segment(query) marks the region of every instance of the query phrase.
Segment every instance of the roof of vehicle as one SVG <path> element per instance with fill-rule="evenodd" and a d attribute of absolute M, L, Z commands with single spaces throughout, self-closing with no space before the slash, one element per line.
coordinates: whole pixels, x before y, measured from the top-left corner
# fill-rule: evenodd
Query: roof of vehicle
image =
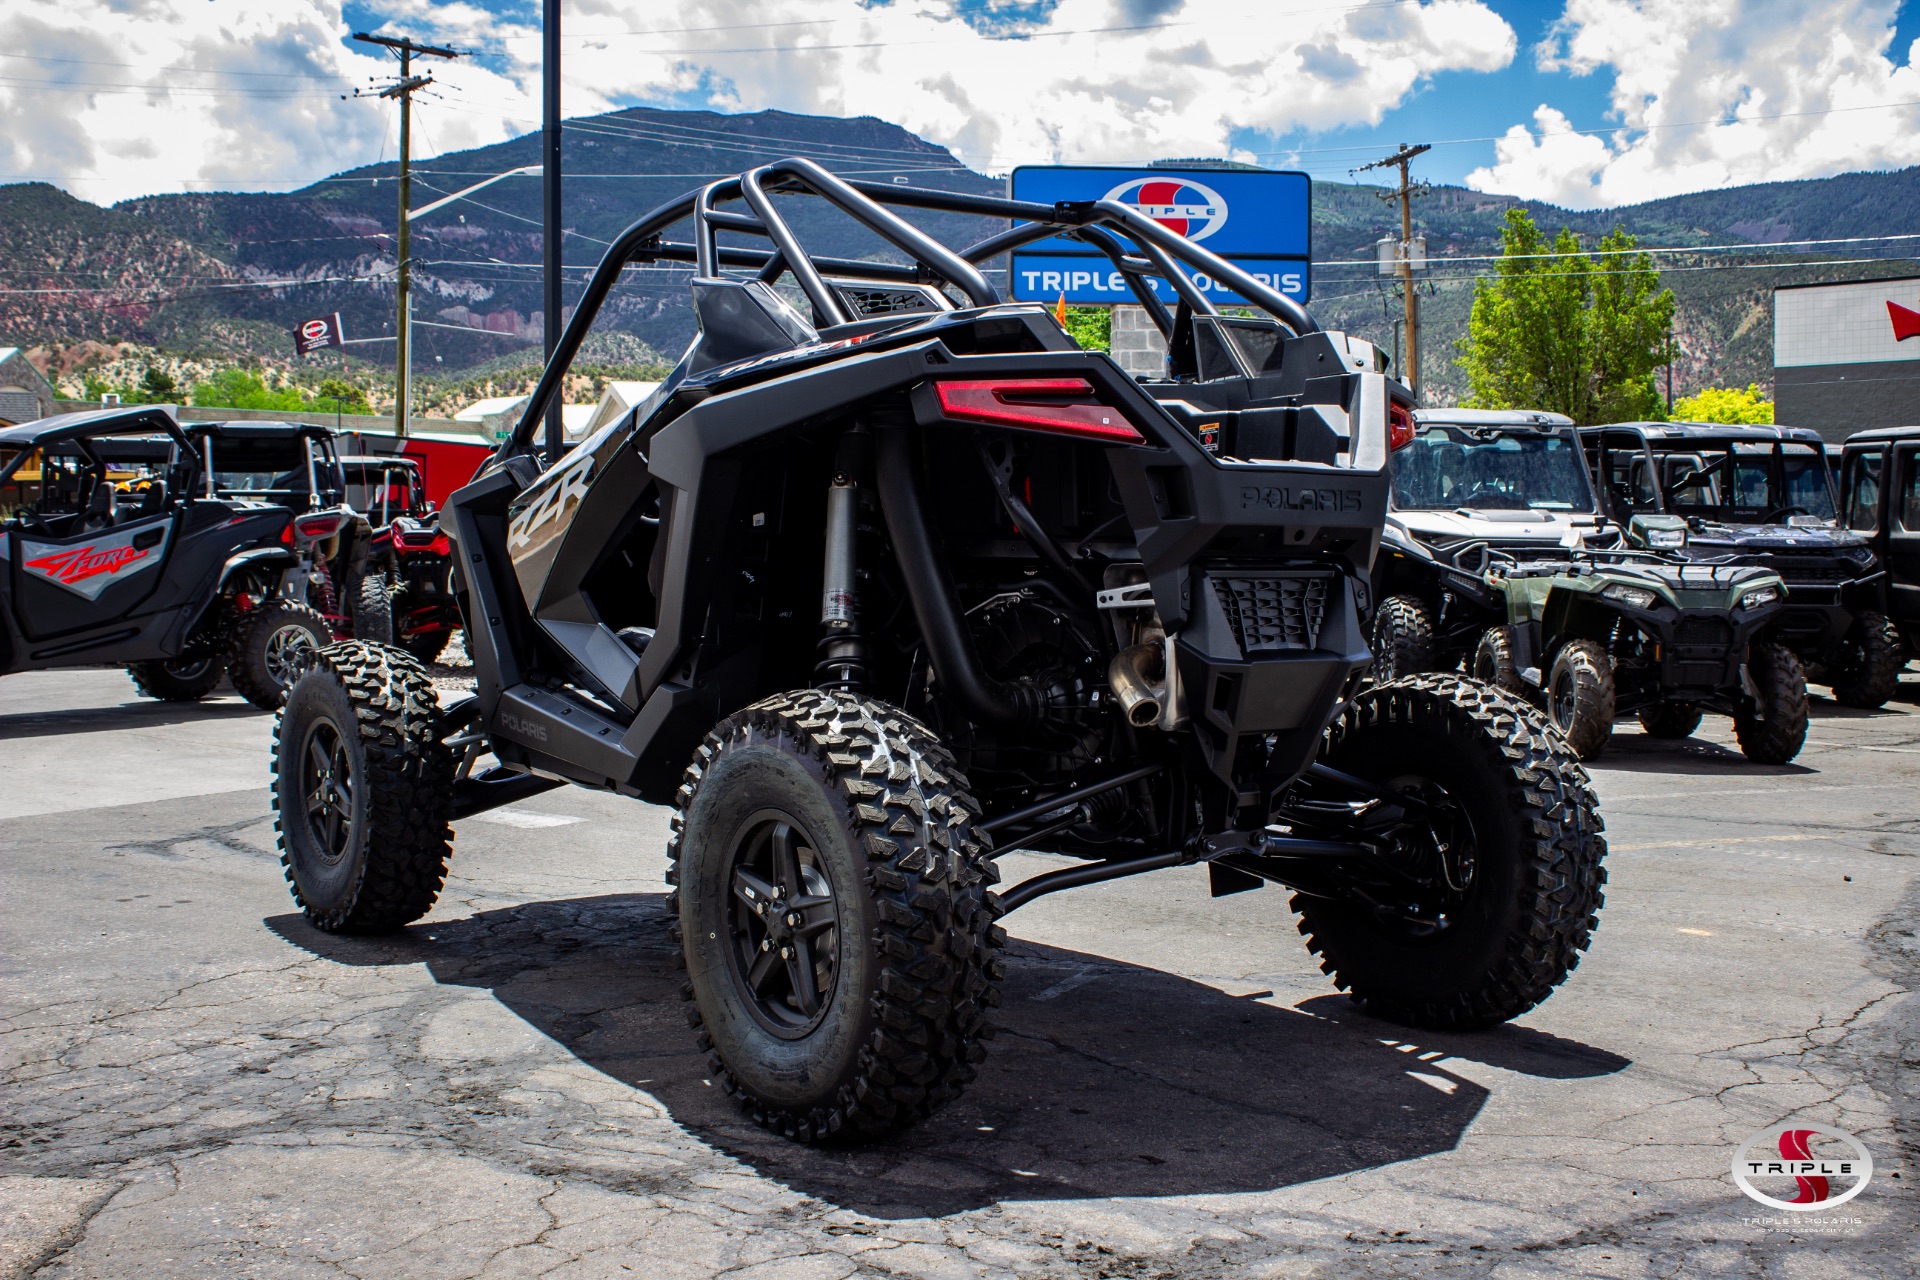
<path fill-rule="evenodd" d="M 1786 441 L 1819 445 L 1824 443 L 1823 438 L 1813 429 L 1766 424 L 1722 424 L 1681 421 L 1665 422 L 1636 421 L 1580 427 L 1583 434 L 1617 430 L 1636 430 L 1650 441 L 1709 440 L 1719 442 L 1763 442 Z"/>
<path fill-rule="evenodd" d="M 417 459 L 401 455 L 343 455 L 337 459 L 343 467 L 351 467 L 410 468 L 418 471 L 419 464 Z"/>
<path fill-rule="evenodd" d="M 1867 429 L 1849 436 L 1845 442 L 1847 446 L 1870 441 L 1893 441 L 1915 439 L 1920 439 L 1920 425 L 1902 426 Z"/>
<path fill-rule="evenodd" d="M 1477 426 L 1559 427 L 1572 425 L 1572 419 L 1562 414 L 1536 410 L 1497 410 L 1450 408 L 1414 409 L 1413 416 L 1418 424 Z"/>
<path fill-rule="evenodd" d="M 141 430 L 171 433 L 180 429 L 168 405 L 125 406 L 56 415 L 0 429 L 0 445 L 17 447 L 43 445 L 94 435 L 106 431 Z"/>
<path fill-rule="evenodd" d="M 269 439 L 302 436 L 310 438 L 333 438 L 339 433 L 331 426 L 279 421 L 194 421 L 183 425 L 189 433 L 207 433 L 219 438 L 238 440 L 245 439 Z"/>

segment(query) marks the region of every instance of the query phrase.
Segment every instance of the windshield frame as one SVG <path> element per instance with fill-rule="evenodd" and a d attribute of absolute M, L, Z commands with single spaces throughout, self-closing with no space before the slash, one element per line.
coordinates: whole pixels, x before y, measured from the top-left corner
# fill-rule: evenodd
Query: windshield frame
<path fill-rule="evenodd" d="M 1837 525 L 1840 509 L 1831 459 L 1822 445 L 1805 440 L 1678 437 L 1666 440 L 1648 441 L 1648 458 L 1657 477 L 1657 497 L 1660 513 L 1730 525 L 1760 526 L 1785 520 L 1768 522 L 1763 517 L 1791 503 L 1787 480 L 1787 447 L 1804 450 L 1819 467 L 1826 494 L 1826 510 L 1805 510 L 1804 514 Z M 1678 502 L 1678 487 L 1670 477 L 1672 458 L 1691 455 L 1700 457 L 1705 462 L 1698 475 L 1716 486 L 1720 502 Z M 1759 460 L 1763 448 L 1767 474 L 1767 503 L 1763 508 L 1725 500 L 1736 496 L 1728 475 L 1735 467 Z M 1740 453 L 1742 445 L 1755 452 Z"/>
<path fill-rule="evenodd" d="M 1446 432 L 1450 441 L 1466 449 L 1491 444 L 1502 438 L 1548 442 L 1558 440 L 1570 451 L 1571 472 L 1579 476 L 1580 497 L 1568 506 L 1547 506 L 1529 502 L 1522 506 L 1470 506 L 1460 503 L 1432 506 L 1403 506 L 1397 475 L 1389 478 L 1389 509 L 1398 511 L 1465 512 L 1475 515 L 1491 512 L 1523 512 L 1543 519 L 1561 515 L 1590 518 L 1600 514 L 1586 456 L 1575 426 L 1544 427 L 1532 424 L 1511 424 L 1454 423 L 1428 419 L 1417 424 L 1415 442 L 1435 432 Z M 1393 455 L 1393 466 L 1397 466 L 1406 453 L 1404 448 Z"/>

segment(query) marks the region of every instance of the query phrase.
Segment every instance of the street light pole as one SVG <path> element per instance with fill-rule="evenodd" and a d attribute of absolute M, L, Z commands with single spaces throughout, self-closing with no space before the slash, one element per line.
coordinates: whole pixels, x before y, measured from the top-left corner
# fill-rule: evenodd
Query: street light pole
<path fill-rule="evenodd" d="M 544 354 L 550 363 L 560 336 L 562 305 L 561 280 L 562 255 L 561 196 L 562 166 L 561 75 L 561 0 L 543 0 L 543 131 L 542 146 L 543 178 Z M 558 460 L 564 441 L 563 390 L 547 406 L 545 425 L 545 448 L 549 465 Z"/>
<path fill-rule="evenodd" d="M 410 230 L 410 110 L 412 93 L 432 83 L 432 78 L 411 76 L 411 59 L 416 55 L 453 58 L 459 55 L 453 49 L 419 44 L 410 40 L 355 33 L 354 40 L 390 48 L 400 60 L 400 82 L 381 91 L 378 97 L 398 99 L 400 110 L 398 174 L 398 228 L 396 242 L 397 335 L 395 432 L 398 438 L 406 438 L 411 395 Z"/>

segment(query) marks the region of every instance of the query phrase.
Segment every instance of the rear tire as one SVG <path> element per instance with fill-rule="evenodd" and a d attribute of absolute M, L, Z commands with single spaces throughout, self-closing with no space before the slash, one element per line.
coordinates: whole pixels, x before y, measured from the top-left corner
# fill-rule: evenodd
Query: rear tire
<path fill-rule="evenodd" d="M 1481 638 L 1473 658 L 1473 674 L 1476 679 L 1523 699 L 1530 698 L 1531 690 L 1519 673 L 1514 655 L 1515 649 L 1512 627 L 1501 626 L 1488 629 Z"/>
<path fill-rule="evenodd" d="M 675 932 L 688 973 L 689 1016 L 716 1079 L 760 1125 L 798 1141 L 863 1140 L 909 1127 L 961 1092 L 983 1055 L 1001 967 L 992 952 L 1004 942 L 987 887 L 996 878 L 985 837 L 972 831 L 980 810 L 951 757 L 924 727 L 893 707 L 841 693 L 802 691 L 769 698 L 720 722 L 699 749 L 677 794 L 669 850 Z"/>
<path fill-rule="evenodd" d="M 370 573 L 359 576 L 350 593 L 349 610 L 355 639 L 382 644 L 393 644 L 395 639 L 391 592 L 386 575 L 382 573 Z"/>
<path fill-rule="evenodd" d="M 139 694 L 164 701 L 188 702 L 201 700 L 214 690 L 225 673 L 225 666 L 218 657 L 210 656 L 202 658 L 162 660 L 129 664 L 127 670 Z"/>
<path fill-rule="evenodd" d="M 1649 736 L 1662 739 L 1682 739 L 1690 737 L 1697 729 L 1704 715 L 1699 707 L 1681 703 L 1662 701 L 1640 711 L 1638 717 L 1643 729 Z"/>
<path fill-rule="evenodd" d="M 1597 798 L 1584 770 L 1536 711 L 1480 684 L 1449 675 L 1428 675 L 1362 691 L 1329 732 L 1320 758 L 1335 768 L 1395 789 L 1443 799 L 1466 823 L 1425 829 L 1447 876 L 1440 887 L 1443 897 L 1457 879 L 1466 881 L 1442 928 L 1423 932 L 1400 916 L 1356 901 L 1295 895 L 1301 931 L 1326 973 L 1372 1015 L 1416 1027 L 1469 1028 L 1504 1022 L 1539 1004 L 1576 967 L 1590 940 L 1603 899 L 1605 845 Z M 1470 843 L 1471 859 L 1457 859 L 1462 838 Z"/>
<path fill-rule="evenodd" d="M 1873 710 L 1882 706 L 1897 692 L 1900 674 L 1906 663 L 1898 628 L 1885 614 L 1871 612 L 1859 615 L 1842 644 L 1840 653 L 1832 668 L 1830 683 L 1835 700 L 1846 706 Z"/>
<path fill-rule="evenodd" d="M 294 897 L 312 924 L 329 932 L 369 933 L 396 929 L 428 913 L 442 887 L 453 841 L 448 819 L 454 767 L 451 753 L 440 740 L 437 701 L 431 681 L 414 661 L 393 649 L 351 640 L 320 650 L 290 693 L 275 733 L 273 807 L 283 866 Z"/>
<path fill-rule="evenodd" d="M 238 620 L 227 659 L 227 671 L 237 692 L 262 710 L 275 710 L 284 703 L 289 687 L 300 677 L 312 655 L 334 641 L 325 619 L 311 607 L 277 598 L 265 601 Z"/>
<path fill-rule="evenodd" d="M 1548 719 L 1583 761 L 1594 758 L 1603 752 L 1609 742 L 1616 713 L 1616 689 L 1611 660 L 1604 647 L 1596 641 L 1580 640 L 1564 645 L 1551 668 L 1546 687 Z"/>
<path fill-rule="evenodd" d="M 1754 644 L 1749 651 L 1748 671 L 1760 694 L 1758 707 L 1734 716 L 1736 737 L 1745 756 L 1756 763 L 1775 765 L 1786 764 L 1796 757 L 1804 743 L 1809 721 L 1808 701 L 1804 671 L 1797 656 L 1782 644 Z"/>
<path fill-rule="evenodd" d="M 1375 681 L 1384 682 L 1430 671 L 1438 664 L 1433 621 L 1425 605 L 1414 596 L 1392 595 L 1382 601 L 1375 622 L 1373 636 L 1374 665 L 1373 672 Z"/>

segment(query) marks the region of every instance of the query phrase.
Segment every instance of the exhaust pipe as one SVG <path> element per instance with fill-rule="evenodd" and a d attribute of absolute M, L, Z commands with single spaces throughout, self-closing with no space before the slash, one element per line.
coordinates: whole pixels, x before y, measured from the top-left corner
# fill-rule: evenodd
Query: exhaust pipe
<path fill-rule="evenodd" d="M 1116 654 L 1109 665 L 1108 681 L 1130 724 L 1140 728 L 1152 727 L 1161 721 L 1168 696 L 1165 662 L 1166 658 L 1164 644 L 1150 642 L 1130 646 Z"/>

